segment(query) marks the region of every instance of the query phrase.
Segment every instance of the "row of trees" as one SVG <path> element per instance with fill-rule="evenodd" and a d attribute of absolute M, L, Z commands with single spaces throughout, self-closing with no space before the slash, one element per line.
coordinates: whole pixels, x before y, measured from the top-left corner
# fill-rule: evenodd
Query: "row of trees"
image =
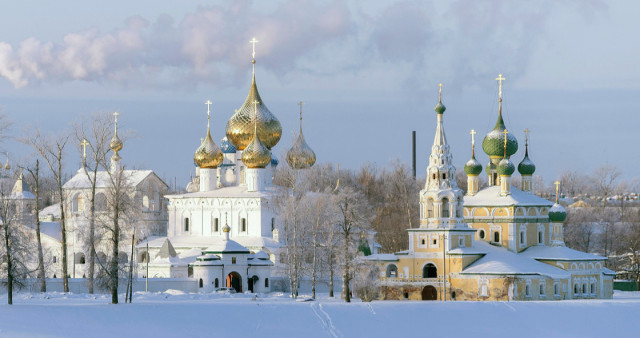
<path fill-rule="evenodd" d="M 20 175 L 28 173 L 25 179 L 32 188 L 36 200 L 30 211 L 18 213 L 20 201 L 11 194 L 12 179 L 5 179 L 0 190 L 0 217 L 2 221 L 3 244 L 0 248 L 0 253 L 4 260 L 1 271 L 7 280 L 8 303 L 12 304 L 12 295 L 15 282 L 20 287 L 26 277 L 37 277 L 40 281 L 40 292 L 46 292 L 45 266 L 50 262 L 46 262 L 41 238 L 39 210 L 50 203 L 58 204 L 60 213 L 61 255 L 61 266 L 64 292 L 69 292 L 68 254 L 67 250 L 69 228 L 66 208 L 68 204 L 63 186 L 68 177 L 65 173 L 66 156 L 73 146 L 84 156 L 82 169 L 90 187 L 88 195 L 89 213 L 86 217 L 88 222 L 88 227 L 74 229 L 87 247 L 89 271 L 87 279 L 89 293 L 94 293 L 97 281 L 100 286 L 110 289 L 112 296 L 112 303 L 118 303 L 118 283 L 123 271 L 119 256 L 120 242 L 133 231 L 127 227 L 123 232 L 123 224 L 134 224 L 138 210 L 132 202 L 136 191 L 123 167 L 111 171 L 108 157 L 113 125 L 109 114 L 97 114 L 74 125 L 73 132 L 62 132 L 55 134 L 44 135 L 39 128 L 30 128 L 19 141 L 31 147 L 35 153 L 31 162 L 19 163 Z M 97 212 L 97 191 L 98 184 L 106 185 L 103 212 Z M 101 259 L 96 253 L 96 245 L 106 242 L 111 249 L 111 254 Z M 43 176 L 41 163 L 45 164 L 49 172 Z M 28 265 L 37 259 L 36 268 Z M 33 231 L 36 236 L 29 236 Z M 132 251 L 131 260 L 135 257 Z"/>

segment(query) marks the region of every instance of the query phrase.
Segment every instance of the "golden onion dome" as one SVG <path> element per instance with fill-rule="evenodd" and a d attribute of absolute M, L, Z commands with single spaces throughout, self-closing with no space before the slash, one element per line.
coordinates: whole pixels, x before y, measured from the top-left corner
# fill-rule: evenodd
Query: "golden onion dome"
<path fill-rule="evenodd" d="M 257 107 L 257 133 L 260 140 L 268 149 L 273 148 L 280 140 L 282 133 L 282 128 L 279 121 L 269 110 L 263 103 L 258 91 L 254 73 L 250 91 L 243 104 L 228 121 L 226 127 L 226 135 L 230 142 L 239 150 L 244 150 L 252 140 L 254 132 L 254 126 L 253 119 L 254 111 L 253 102 L 256 101 L 260 102 Z"/>
<path fill-rule="evenodd" d="M 197 149 L 194 155 L 194 162 L 198 167 L 206 169 L 214 169 L 221 165 L 224 158 L 222 153 L 218 146 L 214 142 L 212 138 L 210 133 L 210 129 L 208 127 L 207 132 L 207 136 L 201 144 Z"/>
<path fill-rule="evenodd" d="M 119 152 L 123 147 L 123 143 L 119 138 L 117 132 L 117 116 L 120 114 L 116 112 L 115 114 L 114 112 L 115 120 L 115 128 L 114 135 L 111 140 L 109 146 L 111 150 L 115 153 Z"/>
<path fill-rule="evenodd" d="M 300 129 L 298 137 L 291 149 L 287 152 L 286 160 L 290 167 L 294 169 L 305 169 L 309 168 L 313 166 L 316 160 L 316 156 L 313 150 L 309 147 L 304 138 L 302 130 L 302 102 L 300 102 Z"/>
<path fill-rule="evenodd" d="M 257 132 L 254 132 L 251 142 L 247 145 L 242 154 L 241 158 L 243 163 L 249 168 L 265 168 L 271 161 L 271 154 L 269 149 L 261 142 Z"/>

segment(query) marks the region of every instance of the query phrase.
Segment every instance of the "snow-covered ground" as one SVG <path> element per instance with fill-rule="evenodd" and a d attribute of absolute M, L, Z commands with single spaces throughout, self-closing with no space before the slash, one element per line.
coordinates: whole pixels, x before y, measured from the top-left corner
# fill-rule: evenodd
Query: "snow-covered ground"
<path fill-rule="evenodd" d="M 133 304 L 110 305 L 110 295 L 67 294 L 59 293 L 35 294 L 22 293 L 14 295 L 14 305 L 6 306 L 6 295 L 0 296 L 0 337 L 238 337 L 258 336 L 263 337 L 398 337 L 408 335 L 429 337 L 437 335 L 479 337 L 591 337 L 634 336 L 640 334 L 636 318 L 640 312 L 640 292 L 616 292 L 613 300 L 604 300 L 545 302 L 458 302 L 382 301 L 363 303 L 357 300 L 350 304 L 322 295 L 319 300 L 304 302 L 291 300 L 285 295 L 277 293 L 255 297 L 251 295 L 214 295 L 188 294 L 178 291 L 161 293 L 135 293 Z"/>

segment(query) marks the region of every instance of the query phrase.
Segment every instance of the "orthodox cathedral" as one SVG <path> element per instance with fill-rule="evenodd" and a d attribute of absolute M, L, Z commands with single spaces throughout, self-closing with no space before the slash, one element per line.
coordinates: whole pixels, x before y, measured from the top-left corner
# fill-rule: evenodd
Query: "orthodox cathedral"
<path fill-rule="evenodd" d="M 232 287 L 238 291 L 268 292 L 270 288 L 271 268 L 275 263 L 281 247 L 276 226 L 277 216 L 269 204 L 276 190 L 272 185 L 272 180 L 278 161 L 271 151 L 281 138 L 282 130 L 280 122 L 270 111 L 261 98 L 257 88 L 255 72 L 255 38 L 252 63 L 253 75 L 249 92 L 244 102 L 226 122 L 226 136 L 220 142 L 220 148 L 215 144 L 210 132 L 211 102 L 207 100 L 207 134 L 195 152 L 196 177 L 188 184 L 187 193 L 165 196 L 168 200 L 168 223 L 166 236 L 150 238 L 137 245 L 138 267 L 139 276 L 167 278 L 196 278 L 200 292 L 211 291 L 219 287 Z M 315 154 L 303 137 L 300 113 L 300 131 L 296 141 L 286 156 L 287 163 L 294 169 L 305 169 L 313 166 L 316 160 Z"/>
<path fill-rule="evenodd" d="M 425 187 L 420 192 L 420 224 L 418 228 L 408 229 L 409 249 L 395 254 L 376 254 L 366 257 L 380 268 L 380 299 L 447 300 L 549 300 L 603 298 L 612 298 L 614 272 L 604 267 L 605 257 L 580 252 L 566 247 L 563 240 L 563 224 L 567 211 L 557 202 L 558 185 L 556 181 L 556 204 L 532 194 L 532 177 L 536 167 L 529 157 L 527 138 L 525 142 L 525 154 L 517 169 L 522 178 L 520 190 L 510 184 L 517 167 L 510 158 L 519 149 L 516 137 L 506 129 L 502 115 L 502 83 L 504 79 L 500 73 L 499 78 L 499 107 L 496 125 L 484 138 L 482 146 L 489 159 L 486 169 L 489 186 L 479 190 L 479 177 L 484 167 L 475 159 L 475 132 L 471 130 L 472 140 L 471 159 L 463 166 L 467 177 L 467 195 L 457 186 L 451 152 L 445 134 L 443 123 L 445 108 L 442 101 L 440 84 L 440 99 L 435 108 L 437 118 L 435 136 L 428 165 Z"/>

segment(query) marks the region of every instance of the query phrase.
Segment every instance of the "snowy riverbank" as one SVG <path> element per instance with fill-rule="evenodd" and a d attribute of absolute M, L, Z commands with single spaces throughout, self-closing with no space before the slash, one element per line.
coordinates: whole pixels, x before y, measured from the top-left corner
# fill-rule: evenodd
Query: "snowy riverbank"
<path fill-rule="evenodd" d="M 407 334 L 461 336 L 465 335 L 503 337 L 516 335 L 522 337 L 585 337 L 631 335 L 637 331 L 636 317 L 640 310 L 640 292 L 616 292 L 613 300 L 599 300 L 547 302 L 445 302 L 401 301 L 379 301 L 368 303 L 355 302 L 348 305 L 337 299 L 329 299 L 325 293 L 316 301 L 303 302 L 290 300 L 285 294 L 275 293 L 257 297 L 250 295 L 205 295 L 170 291 L 162 293 L 135 293 L 133 304 L 109 305 L 110 295 L 69 294 L 59 293 L 35 294 L 21 293 L 14 295 L 14 306 L 6 306 L 6 295 L 0 296 L 0 337 L 167 337 L 171 336 L 208 337 L 229 336 L 304 337 L 396 337 Z"/>

